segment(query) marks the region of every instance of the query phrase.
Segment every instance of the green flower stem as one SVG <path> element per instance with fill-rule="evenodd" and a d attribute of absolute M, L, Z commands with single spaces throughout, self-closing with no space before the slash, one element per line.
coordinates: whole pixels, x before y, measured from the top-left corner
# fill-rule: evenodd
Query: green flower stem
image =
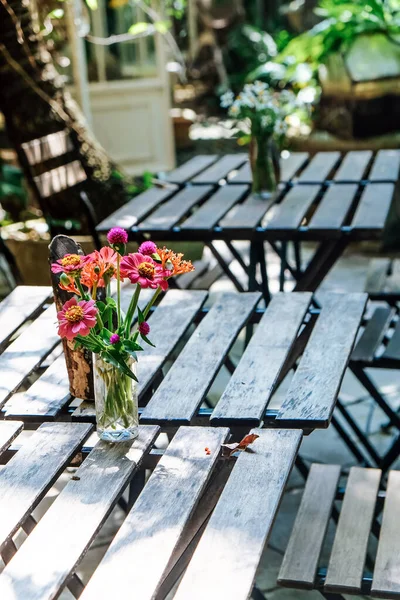
<path fill-rule="evenodd" d="M 158 287 L 152 298 L 144 310 L 143 313 L 144 321 L 147 317 L 151 308 L 162 290 L 161 287 Z M 132 338 L 132 339 L 135 343 L 137 339 L 140 331 L 136 331 Z"/>
<path fill-rule="evenodd" d="M 136 309 L 141 290 L 141 286 L 137 283 L 135 292 L 131 299 L 129 307 L 126 315 L 125 322 L 125 338 L 129 338 L 131 327 L 132 319 Z"/>
<path fill-rule="evenodd" d="M 118 330 L 119 330 L 121 323 L 121 292 L 120 271 L 120 255 L 117 251 L 117 312 L 118 326 Z"/>
<path fill-rule="evenodd" d="M 82 298 L 83 299 L 87 300 L 87 294 L 86 294 L 80 281 L 80 276 L 79 276 L 75 278 L 75 281 L 77 285 L 79 291 Z"/>

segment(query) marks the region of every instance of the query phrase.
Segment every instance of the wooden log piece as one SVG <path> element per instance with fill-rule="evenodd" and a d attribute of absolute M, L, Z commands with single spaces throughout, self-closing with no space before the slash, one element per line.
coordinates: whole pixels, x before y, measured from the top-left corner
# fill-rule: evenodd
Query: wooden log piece
<path fill-rule="evenodd" d="M 62 342 L 67 367 L 69 382 L 69 389 L 72 396 L 87 400 L 94 400 L 94 385 L 93 380 L 92 357 L 91 352 L 86 349 L 80 349 L 74 350 L 74 341 L 63 339 Z M 60 259 L 67 254 L 84 254 L 81 246 L 72 239 L 64 235 L 57 235 L 51 242 L 49 246 L 49 261 L 50 265 Z M 59 286 L 60 274 L 55 274 L 51 272 L 51 279 L 56 307 L 58 312 L 61 309 L 64 303 L 72 297 L 71 293 L 60 289 Z"/>

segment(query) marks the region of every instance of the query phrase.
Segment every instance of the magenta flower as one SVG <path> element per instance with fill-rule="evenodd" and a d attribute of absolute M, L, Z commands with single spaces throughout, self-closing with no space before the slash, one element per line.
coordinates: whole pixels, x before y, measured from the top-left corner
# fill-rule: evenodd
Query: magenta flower
<path fill-rule="evenodd" d="M 89 335 L 90 331 L 96 324 L 96 315 L 98 311 L 94 300 L 86 301 L 84 300 L 78 301 L 74 296 L 64 304 L 62 310 L 57 313 L 57 317 L 59 322 L 58 334 L 62 337 L 72 340 L 78 335 L 85 337 L 85 336 Z"/>
<path fill-rule="evenodd" d="M 107 235 L 107 239 L 110 245 L 119 245 L 126 244 L 128 241 L 128 235 L 126 231 L 122 228 L 120 227 L 114 227 L 109 231 Z"/>
<path fill-rule="evenodd" d="M 114 334 L 110 336 L 110 343 L 113 344 L 113 345 L 118 343 L 119 341 L 120 343 L 120 336 L 118 334 Z"/>
<path fill-rule="evenodd" d="M 120 267 L 120 270 L 122 277 L 128 277 L 133 284 L 138 284 L 143 288 L 148 288 L 157 289 L 159 286 L 164 291 L 168 288 L 168 284 L 165 278 L 167 274 L 163 269 L 161 265 L 157 264 L 151 257 L 138 253 L 132 253 L 123 257 Z"/>
<path fill-rule="evenodd" d="M 79 274 L 89 259 L 89 257 L 76 254 L 66 254 L 65 256 L 57 261 L 51 265 L 51 271 L 54 273 L 65 273 L 71 275 L 75 275 Z"/>
<path fill-rule="evenodd" d="M 157 247 L 155 243 L 151 241 L 145 241 L 139 246 L 138 251 L 139 253 L 144 255 L 147 256 L 151 256 L 151 255 L 156 253 L 157 251 Z"/>
<path fill-rule="evenodd" d="M 147 322 L 143 322 L 139 325 L 138 329 L 140 334 L 146 336 L 150 333 L 150 327 L 148 323 Z"/>

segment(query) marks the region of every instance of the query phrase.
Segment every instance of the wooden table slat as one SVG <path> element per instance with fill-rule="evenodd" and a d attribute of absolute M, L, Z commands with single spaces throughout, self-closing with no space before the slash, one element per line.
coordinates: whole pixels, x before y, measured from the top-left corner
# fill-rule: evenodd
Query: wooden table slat
<path fill-rule="evenodd" d="M 294 293 L 279 293 L 274 296 L 250 341 L 237 367 L 212 414 L 211 419 L 212 424 L 226 424 L 242 422 L 259 424 L 285 361 L 296 339 L 299 330 L 312 298 L 312 293 Z"/>
<path fill-rule="evenodd" d="M 353 229 L 357 229 L 382 230 L 385 224 L 389 211 L 394 193 L 394 184 L 390 183 L 372 183 L 367 186 L 363 192 L 358 206 L 352 222 Z"/>
<path fill-rule="evenodd" d="M 281 175 L 280 181 L 285 183 L 291 180 L 308 159 L 309 155 L 307 152 L 292 152 L 286 157 L 281 157 L 280 161 Z M 232 178 L 229 178 L 229 183 L 240 184 L 252 184 L 252 177 L 250 163 L 247 161 L 237 172 Z"/>
<path fill-rule="evenodd" d="M 60 340 L 57 331 L 55 306 L 51 304 L 32 324 L 27 327 L 15 341 L 10 344 L 0 357 L 0 406 L 2 406 L 9 396 L 13 392 L 53 349 Z"/>
<path fill-rule="evenodd" d="M 367 294 L 351 293 L 349 294 L 329 294 L 322 300 L 322 308 L 298 368 L 294 375 L 285 399 L 277 415 L 277 422 L 278 426 L 317 427 L 328 427 L 332 415 L 340 386 L 350 357 L 366 304 Z"/>
<path fill-rule="evenodd" d="M 373 153 L 369 150 L 364 150 L 360 151 L 351 151 L 346 154 L 339 168 L 334 177 L 335 182 L 358 182 L 364 179 L 366 170 L 371 160 Z"/>
<path fill-rule="evenodd" d="M 23 422 L 19 421 L 14 421 L 10 422 L 0 422 L 0 455 L 10 446 L 13 441 L 19 434 L 23 428 Z"/>
<path fill-rule="evenodd" d="M 178 600 L 218 600 L 225 597 L 231 600 L 243 600 L 250 597 L 259 561 L 272 527 L 288 477 L 290 473 L 303 435 L 300 431 L 265 430 L 255 429 L 251 431 L 260 437 L 251 445 L 251 449 L 240 454 L 214 511 L 197 547 L 174 598 Z"/>
<path fill-rule="evenodd" d="M 92 426 L 84 423 L 45 423 L 26 441 L 14 457 L 0 471 L 0 513 L 2 517 L 0 521 L 0 552 L 27 516 L 31 514 L 33 510 L 62 471 L 69 463 L 71 459 L 79 450 L 81 446 L 90 433 Z"/>
<path fill-rule="evenodd" d="M 295 229 L 300 226 L 304 217 L 320 192 L 320 186 L 314 185 L 293 186 L 281 202 L 274 207 L 274 213 L 272 217 L 266 225 L 267 230 L 282 230 Z"/>
<path fill-rule="evenodd" d="M 322 199 L 310 221 L 308 226 L 310 230 L 319 230 L 323 231 L 334 230 L 339 230 L 344 223 L 352 205 L 359 186 L 352 184 L 337 184 L 329 187 Z"/>
<path fill-rule="evenodd" d="M 273 194 L 267 198 L 261 198 L 251 194 L 245 201 L 235 207 L 220 221 L 219 225 L 223 228 L 229 230 L 242 229 L 253 229 L 258 226 L 269 209 L 275 204 L 278 194 Z"/>
<path fill-rule="evenodd" d="M 369 180 L 375 182 L 389 181 L 390 182 L 397 182 L 400 175 L 400 150 L 380 150 L 377 154 L 369 176 Z"/>
<path fill-rule="evenodd" d="M 341 467 L 337 465 L 330 465 L 312 464 L 300 505 L 282 563 L 278 578 L 278 583 L 312 590 L 314 586 L 320 556 L 329 522 L 341 471 Z"/>
<path fill-rule="evenodd" d="M 323 183 L 327 178 L 339 160 L 341 156 L 340 152 L 336 151 L 330 152 L 320 152 L 316 154 L 298 178 L 298 183 Z"/>
<path fill-rule="evenodd" d="M 16 287 L 0 304 L 0 351 L 2 350 L 13 333 L 21 327 L 25 321 L 36 316 L 44 304 L 52 295 L 50 286 L 21 286 Z"/>
<path fill-rule="evenodd" d="M 247 159 L 247 154 L 243 153 L 239 153 L 235 154 L 228 154 L 221 157 L 217 162 L 195 177 L 191 181 L 196 184 L 212 184 L 216 185 L 221 179 L 225 179 L 230 172 L 240 167 Z"/>
<path fill-rule="evenodd" d="M 27 391 L 21 394 L 14 394 L 6 404 L 4 408 L 5 412 L 5 418 L 12 419 L 19 418 L 36 420 L 41 418 L 54 419 L 69 400 L 70 398 L 68 373 L 63 352 L 33 384 Z"/>
<path fill-rule="evenodd" d="M 138 469 L 144 457 L 149 451 L 160 429 L 155 426 L 144 426 L 139 428 L 139 436 L 137 440 L 119 444 L 111 444 L 99 442 L 57 498 L 0 576 L 0 597 L 5 598 L 11 597 L 15 600 L 50 600 L 56 597 L 70 575 L 74 571 L 129 480 Z"/>
<path fill-rule="evenodd" d="M 142 414 L 142 422 L 163 422 L 190 423 L 198 408 L 205 396 L 217 372 L 241 329 L 246 323 L 260 298 L 260 293 L 222 294 L 214 304 L 207 315 L 199 325 L 145 408 Z"/>
<path fill-rule="evenodd" d="M 219 155 L 198 155 L 189 160 L 182 165 L 166 174 L 165 179 L 172 183 L 183 184 L 218 160 L 219 159 Z"/>
<path fill-rule="evenodd" d="M 368 543 L 371 526 L 374 516 L 375 505 L 382 472 L 378 469 L 369 469 L 357 467 L 352 467 L 350 471 L 335 537 L 329 562 L 325 584 L 325 590 L 337 591 L 340 589 L 343 593 L 360 592 Z"/>
<path fill-rule="evenodd" d="M 139 226 L 139 230 L 143 231 L 148 230 L 163 230 L 167 231 L 177 224 L 193 207 L 209 194 L 212 190 L 212 186 L 190 186 L 183 189 L 156 210 L 143 221 Z"/>
<path fill-rule="evenodd" d="M 242 199 L 248 190 L 248 186 L 244 186 L 240 185 L 234 186 L 225 185 L 218 190 L 210 199 L 186 220 L 181 225 L 181 230 L 190 229 L 210 229 L 215 226 L 218 222 L 236 203 Z"/>
<path fill-rule="evenodd" d="M 400 471 L 392 470 L 389 474 L 381 528 L 380 533 L 372 584 L 371 595 L 378 597 L 393 597 L 400 595 L 399 574 L 400 540 L 400 521 L 398 516 L 400 503 Z"/>
<path fill-rule="evenodd" d="M 143 600 L 153 599 L 172 554 L 182 535 L 185 527 L 199 500 L 220 454 L 220 446 L 229 434 L 227 429 L 199 427 L 183 427 L 178 430 L 152 474 L 144 489 L 112 542 L 99 566 L 80 597 L 83 600 L 112 598 L 125 594 L 128 589 L 131 596 Z M 209 447 L 209 454 L 204 450 Z"/>
<path fill-rule="evenodd" d="M 397 321 L 396 326 L 392 335 L 386 347 L 382 356 L 384 359 L 400 360 L 400 321 Z"/>
<path fill-rule="evenodd" d="M 176 185 L 170 184 L 165 187 L 160 188 L 156 187 L 151 188 L 140 194 L 102 221 L 96 228 L 99 232 L 106 232 L 113 227 L 119 226 L 127 230 L 135 226 L 160 204 L 172 195 L 178 188 Z"/>
<path fill-rule="evenodd" d="M 385 307 L 381 306 L 376 308 L 372 316 L 368 321 L 362 334 L 356 345 L 351 357 L 352 361 L 362 361 L 369 362 L 373 360 L 378 349 L 384 337 L 391 322 L 393 314 L 393 309 L 387 306 Z"/>

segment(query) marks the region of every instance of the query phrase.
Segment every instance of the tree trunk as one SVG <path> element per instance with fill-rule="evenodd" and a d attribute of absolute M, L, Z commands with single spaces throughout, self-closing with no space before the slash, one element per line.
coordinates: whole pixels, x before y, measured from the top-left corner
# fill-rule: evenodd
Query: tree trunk
<path fill-rule="evenodd" d="M 86 181 L 63 192 L 59 192 L 50 198 L 51 205 L 46 206 L 52 218 L 83 220 L 78 195 L 82 189 L 87 193 L 95 209 L 98 220 L 102 219 L 128 200 L 124 182 L 115 172 L 115 167 L 99 144 L 87 128 L 80 110 L 65 89 L 62 79 L 56 71 L 50 54 L 35 24 L 34 3 L 21 0 L 0 0 L 0 110 L 5 118 L 7 133 L 10 141 L 19 153 L 22 143 L 64 130 L 68 131 L 76 153 L 71 159 L 79 160 L 87 176 Z M 43 171 L 49 170 L 47 164 Z"/>

